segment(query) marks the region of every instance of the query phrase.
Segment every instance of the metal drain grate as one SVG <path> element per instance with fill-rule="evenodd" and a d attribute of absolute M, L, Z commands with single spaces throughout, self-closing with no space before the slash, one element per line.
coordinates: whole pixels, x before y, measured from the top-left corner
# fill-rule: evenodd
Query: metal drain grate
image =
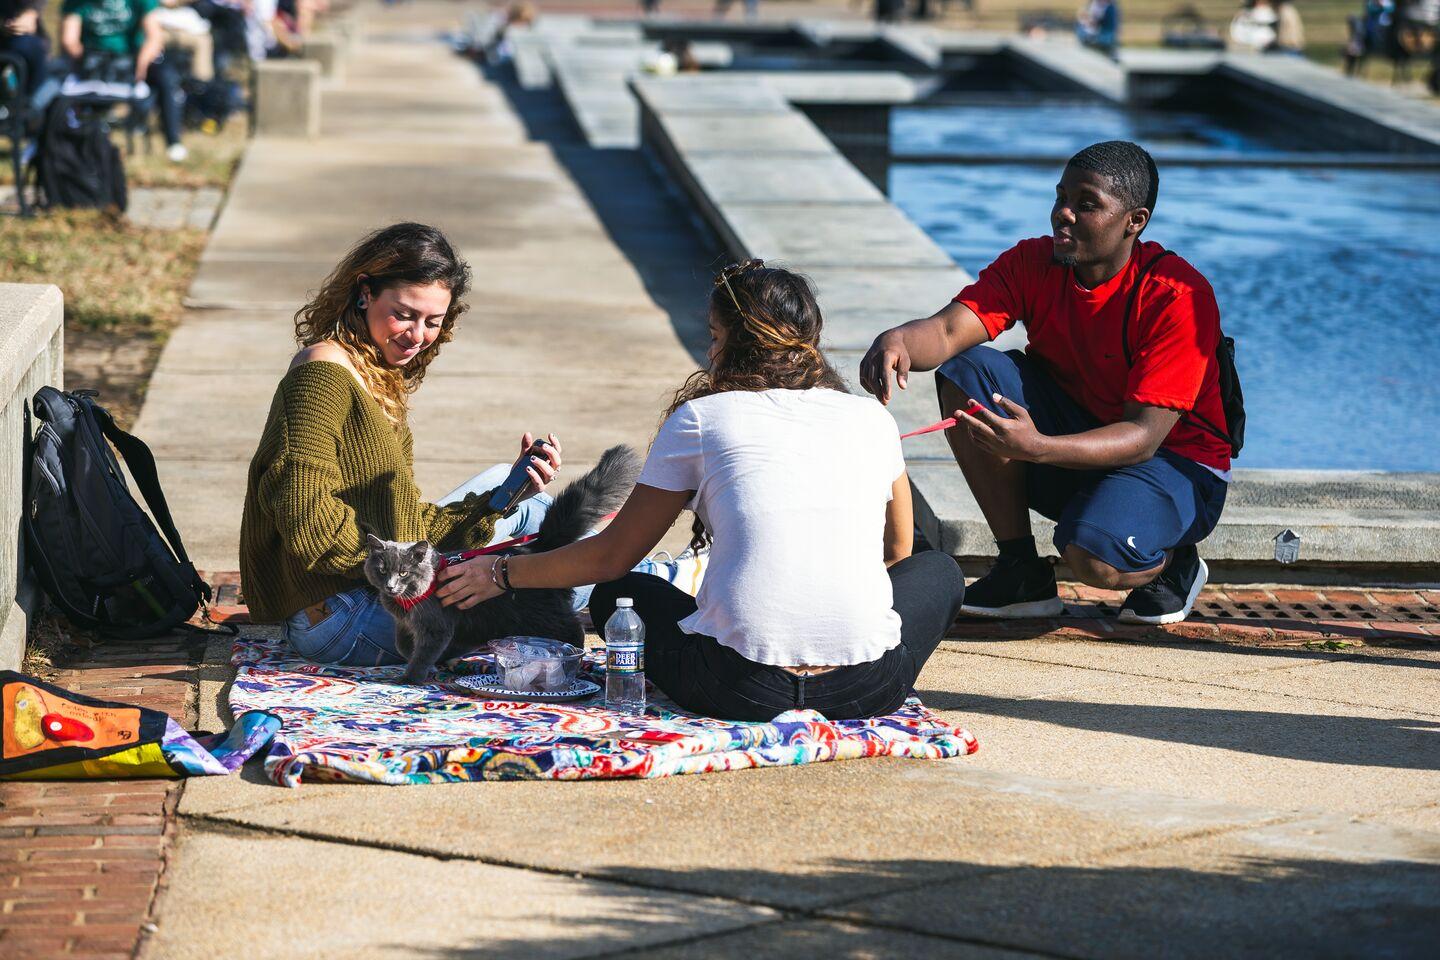
<path fill-rule="evenodd" d="M 1315 601 L 1307 602 L 1257 601 L 1229 601 L 1202 597 L 1195 606 L 1191 617 L 1205 619 L 1251 620 L 1340 621 L 1398 623 L 1408 622 L 1425 623 L 1440 623 L 1440 606 L 1429 603 L 1373 603 Z"/>

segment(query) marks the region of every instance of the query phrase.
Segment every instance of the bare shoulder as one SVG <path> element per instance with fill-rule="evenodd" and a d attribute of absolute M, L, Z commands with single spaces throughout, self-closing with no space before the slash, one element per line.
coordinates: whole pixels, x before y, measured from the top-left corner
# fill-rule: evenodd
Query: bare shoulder
<path fill-rule="evenodd" d="M 303 348 L 293 357 L 288 367 L 292 370 L 306 362 L 323 361 L 335 363 L 344 367 L 352 373 L 356 374 L 352 360 L 343 348 L 331 341 L 322 341 Z"/>

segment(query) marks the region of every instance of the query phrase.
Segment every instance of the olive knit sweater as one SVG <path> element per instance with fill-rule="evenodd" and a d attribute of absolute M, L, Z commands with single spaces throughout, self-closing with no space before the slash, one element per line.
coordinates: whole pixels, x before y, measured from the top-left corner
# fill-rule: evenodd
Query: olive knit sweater
<path fill-rule="evenodd" d="M 362 526 L 383 538 L 401 541 L 428 540 L 445 550 L 484 546 L 493 535 L 495 514 L 485 506 L 487 496 L 471 494 L 459 503 L 443 506 L 422 503 L 413 476 L 412 438 L 407 425 L 397 430 L 345 366 L 329 361 L 309 361 L 292 368 L 280 382 L 249 471 L 240 540 L 240 562 L 243 588 L 252 618 L 258 622 L 280 621 L 338 592 L 358 586 L 368 551 Z"/>

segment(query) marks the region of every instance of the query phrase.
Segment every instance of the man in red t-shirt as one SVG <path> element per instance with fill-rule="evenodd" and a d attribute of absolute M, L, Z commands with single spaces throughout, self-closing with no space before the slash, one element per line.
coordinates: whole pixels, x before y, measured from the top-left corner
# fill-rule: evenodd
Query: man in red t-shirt
<path fill-rule="evenodd" d="M 1130 589 L 1119 618 L 1146 623 L 1174 623 L 1187 617 L 1209 574 L 1194 545 L 1209 535 L 1219 518 L 1230 477 L 1230 447 L 1219 385 L 1219 316 L 1211 285 L 1186 261 L 1139 237 L 1151 218 L 1158 191 L 1158 172 L 1150 155 L 1132 142 L 1112 141 L 1089 146 L 1070 160 L 1056 188 L 1051 236 L 1023 241 L 1004 253 L 939 312 L 880 334 L 861 363 L 862 384 L 885 404 L 891 397 L 891 374 L 903 390 L 910 372 L 936 369 L 942 412 L 960 422 L 945 435 L 998 544 L 1000 556 L 991 571 L 967 590 L 965 613 L 996 617 L 1052 616 L 1062 612 L 1052 566 L 1036 554 L 1028 508 L 1056 521 L 1054 544 L 1079 580 L 1096 587 Z M 984 345 L 1019 321 L 1029 334 L 1027 350 L 1003 352 Z"/>

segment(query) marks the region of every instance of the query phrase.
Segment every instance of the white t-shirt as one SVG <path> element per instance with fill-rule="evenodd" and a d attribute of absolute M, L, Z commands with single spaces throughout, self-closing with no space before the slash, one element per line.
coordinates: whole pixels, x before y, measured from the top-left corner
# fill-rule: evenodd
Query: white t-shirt
<path fill-rule="evenodd" d="M 697 598 L 698 611 L 679 624 L 686 632 L 710 636 L 754 662 L 776 665 L 848 665 L 873 661 L 900 642 L 900 625 L 883 556 L 885 513 L 894 482 L 905 469 L 896 422 L 875 400 L 826 389 L 734 391 L 705 396 L 682 405 L 662 424 L 638 482 L 668 491 L 697 491 L 690 504 L 714 538 L 710 563 Z"/>

